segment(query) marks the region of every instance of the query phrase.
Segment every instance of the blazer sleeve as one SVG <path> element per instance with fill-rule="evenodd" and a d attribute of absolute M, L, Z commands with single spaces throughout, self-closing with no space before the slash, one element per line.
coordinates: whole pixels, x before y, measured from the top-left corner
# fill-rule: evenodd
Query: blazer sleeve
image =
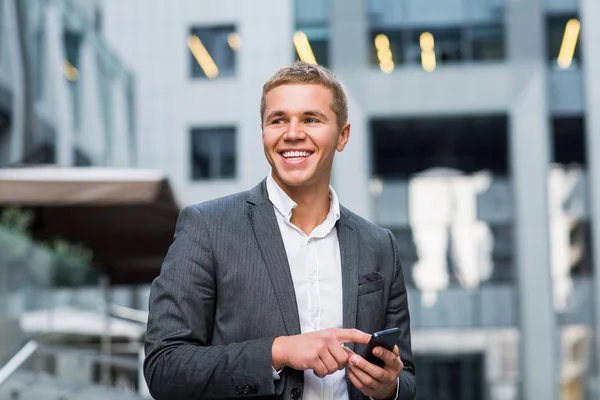
<path fill-rule="evenodd" d="M 413 400 L 416 394 L 416 387 L 414 361 L 411 346 L 410 317 L 407 298 L 407 294 L 401 260 L 399 255 L 397 242 L 393 234 L 388 229 L 388 234 L 391 242 L 391 246 L 393 254 L 394 274 L 387 308 L 386 327 L 389 328 L 397 327 L 401 329 L 401 335 L 398 342 L 399 353 L 404 365 L 404 369 L 399 378 L 399 391 L 398 400 Z"/>
<path fill-rule="evenodd" d="M 152 284 L 149 301 L 149 316 L 145 341 L 144 375 L 151 394 L 155 400 L 199 399 L 210 400 L 274 395 L 282 393 L 283 383 L 273 380 L 271 352 L 273 337 L 267 337 L 234 344 L 215 346 L 211 345 L 217 294 L 216 290 L 215 267 L 209 232 L 200 210 L 195 206 L 188 206 L 181 213 L 177 222 L 174 240 L 163 263 L 160 275 Z"/>

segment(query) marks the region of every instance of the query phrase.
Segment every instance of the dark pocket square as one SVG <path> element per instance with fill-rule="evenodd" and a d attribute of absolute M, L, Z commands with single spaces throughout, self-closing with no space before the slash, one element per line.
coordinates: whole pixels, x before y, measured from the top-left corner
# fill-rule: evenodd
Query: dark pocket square
<path fill-rule="evenodd" d="M 378 281 L 383 279 L 383 278 L 380 272 L 376 271 L 372 271 L 362 276 L 359 281 L 359 286 L 365 284 Z"/>

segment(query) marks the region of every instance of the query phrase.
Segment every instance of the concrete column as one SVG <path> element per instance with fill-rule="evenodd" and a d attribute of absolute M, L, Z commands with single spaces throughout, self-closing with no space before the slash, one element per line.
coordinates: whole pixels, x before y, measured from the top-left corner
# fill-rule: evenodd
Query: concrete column
<path fill-rule="evenodd" d="M 583 57 L 583 69 L 586 110 L 585 118 L 586 126 L 587 162 L 589 193 L 589 199 L 592 228 L 592 249 L 594 266 L 595 296 L 595 311 L 596 333 L 595 341 L 596 369 L 596 375 L 600 370 L 600 228 L 600 160 L 598 156 L 600 152 L 600 104 L 600 51 L 598 45 L 600 38 L 600 26 L 597 20 L 600 13 L 600 3 L 596 0 L 580 0 L 581 33 L 583 38 L 581 42 Z"/>
<path fill-rule="evenodd" d="M 367 116 L 364 111 L 364 107 L 357 99 L 364 99 L 361 81 L 355 81 L 352 77 L 358 75 L 357 72 L 366 71 L 368 66 L 368 47 L 367 34 L 368 26 L 366 2 L 362 0 L 331 0 L 330 39 L 330 64 L 333 71 L 342 81 L 348 93 L 349 109 L 349 121 L 352 125 L 350 140 L 344 152 L 337 154 L 332 177 L 332 182 L 342 204 L 354 212 L 369 220 L 373 221 L 375 215 L 372 208 L 374 203 L 369 188 L 371 174 L 370 153 L 370 133 Z"/>
<path fill-rule="evenodd" d="M 549 157 L 549 130 L 547 96 L 547 64 L 545 58 L 545 26 L 542 0 L 506 0 L 506 13 L 507 47 L 510 65 L 513 99 L 509 115 L 509 144 L 515 199 L 515 232 L 516 268 L 518 280 L 521 337 L 519 354 L 521 367 L 522 385 L 520 398 L 557 400 L 558 396 L 558 355 L 557 328 L 552 299 L 552 287 L 549 252 L 548 189 Z"/>
<path fill-rule="evenodd" d="M 25 84 L 24 69 L 22 63 L 23 58 L 21 52 L 19 33 L 19 21 L 16 0 L 7 0 L 0 3 L 0 19 L 2 19 L 0 26 L 5 26 L 3 33 L 7 36 L 3 40 L 3 45 L 7 46 L 8 48 L 12 85 L 12 111 L 11 134 L 10 132 L 11 142 L 9 163 L 17 162 L 23 158 L 25 147 Z"/>

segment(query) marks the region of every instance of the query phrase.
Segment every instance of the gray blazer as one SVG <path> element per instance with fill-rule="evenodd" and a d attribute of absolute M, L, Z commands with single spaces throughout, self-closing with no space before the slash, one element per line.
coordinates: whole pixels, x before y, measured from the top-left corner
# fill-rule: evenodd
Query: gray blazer
<path fill-rule="evenodd" d="M 303 389 L 303 372 L 287 368 L 283 370 L 280 380 L 273 380 L 271 353 L 272 342 L 276 336 L 301 334 L 293 283 L 283 243 L 272 204 L 269 200 L 265 180 L 251 190 L 186 208 L 179 215 L 173 244 L 168 252 L 159 277 L 152 284 L 149 303 L 150 312 L 145 343 L 144 375 L 152 395 L 157 400 L 193 399 L 198 400 L 254 398 L 265 399 L 301 399 Z M 403 330 L 398 345 L 405 367 L 400 376 L 400 399 L 409 400 L 415 397 L 415 381 L 406 290 L 396 241 L 391 232 L 376 226 L 341 207 L 341 216 L 336 226 L 340 245 L 343 287 L 343 326 L 370 333 L 397 326 Z M 366 398 L 348 380 L 350 399 Z M 365 346 L 356 344 L 355 351 L 360 354 Z"/>

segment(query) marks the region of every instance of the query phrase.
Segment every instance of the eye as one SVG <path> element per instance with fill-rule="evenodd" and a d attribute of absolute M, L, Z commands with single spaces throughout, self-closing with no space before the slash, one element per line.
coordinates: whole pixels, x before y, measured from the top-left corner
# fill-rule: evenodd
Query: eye
<path fill-rule="evenodd" d="M 281 119 L 276 119 L 272 121 L 271 120 L 271 124 L 281 124 L 285 122 Z"/>
<path fill-rule="evenodd" d="M 305 122 L 308 123 L 319 123 L 320 121 L 318 119 L 314 118 L 307 118 Z"/>

